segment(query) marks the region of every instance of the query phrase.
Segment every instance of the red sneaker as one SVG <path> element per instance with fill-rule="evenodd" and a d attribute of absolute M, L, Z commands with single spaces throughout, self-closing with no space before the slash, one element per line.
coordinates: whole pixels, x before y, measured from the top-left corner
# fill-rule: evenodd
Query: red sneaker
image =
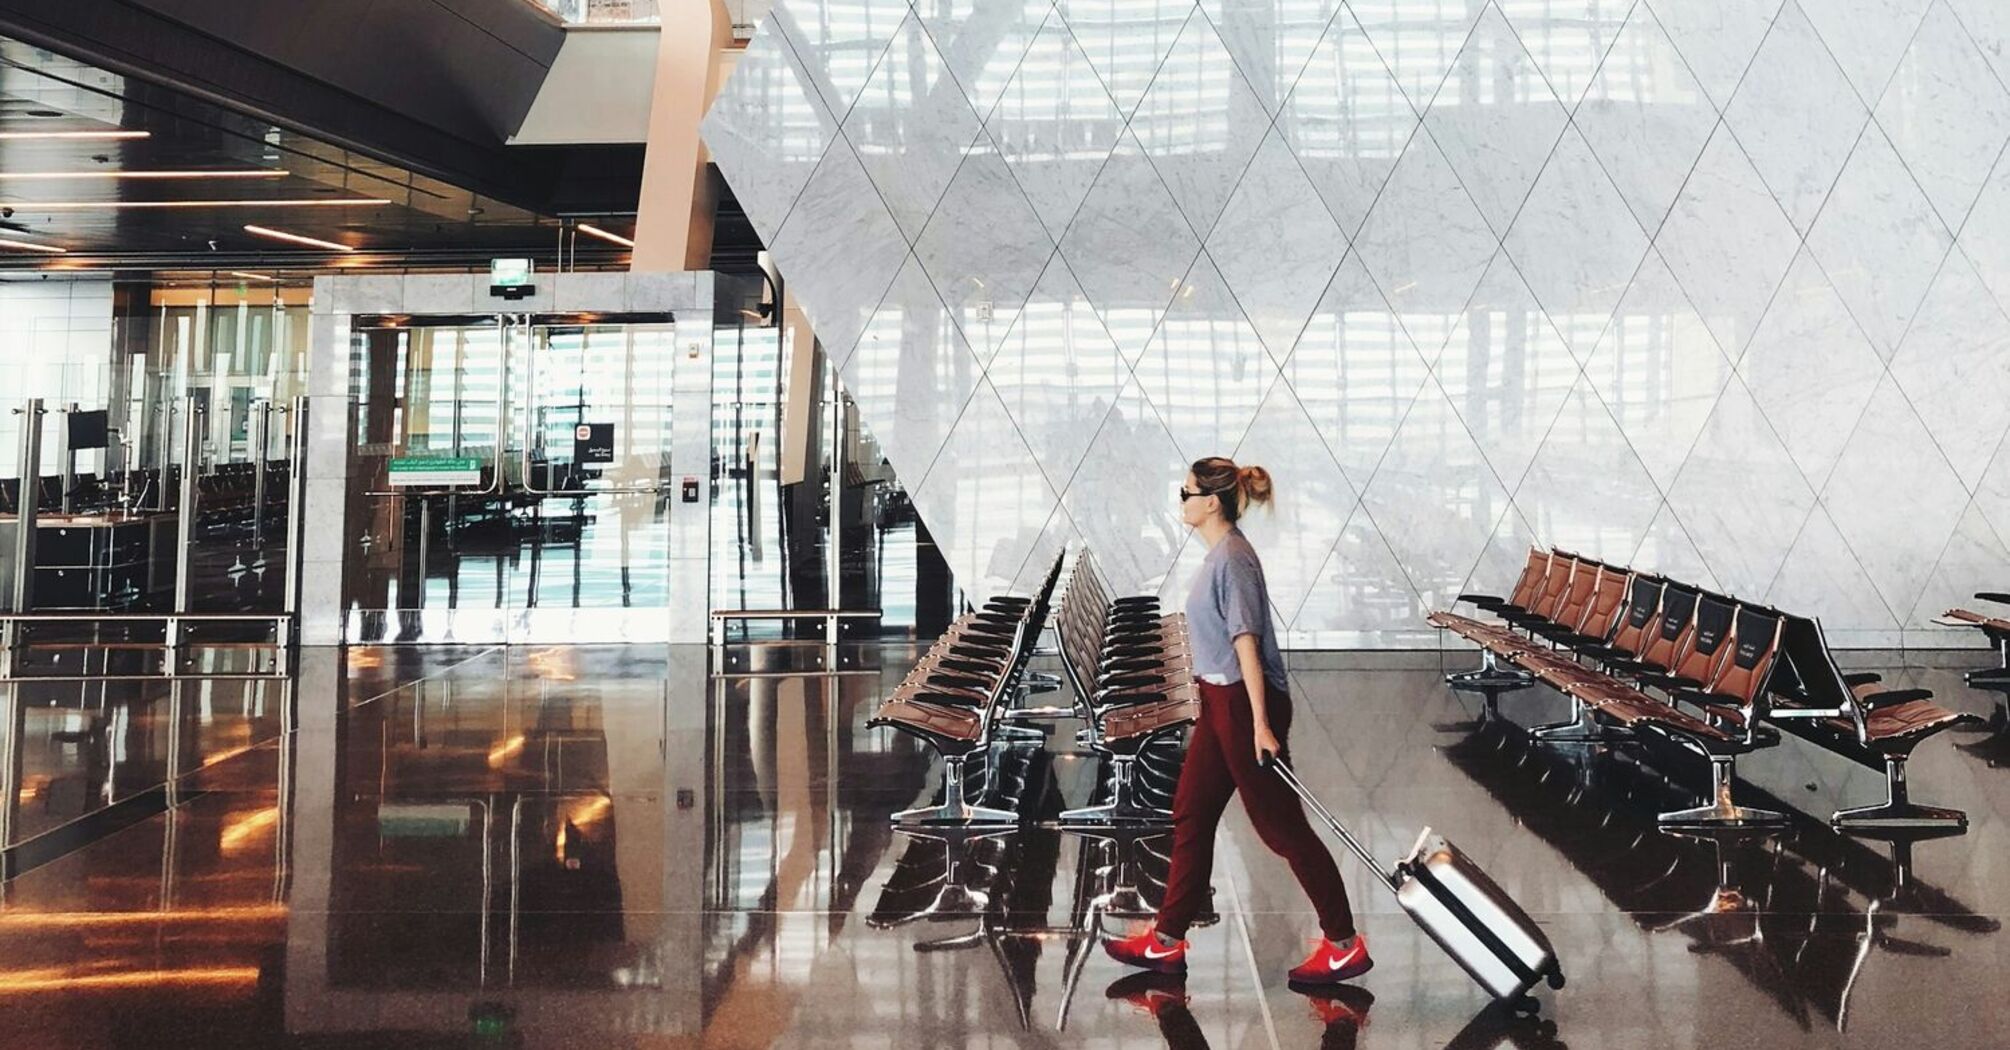
<path fill-rule="evenodd" d="M 1161 973 L 1177 974 L 1186 972 L 1185 955 L 1189 944 L 1184 939 L 1168 946 L 1161 942 L 1152 928 L 1133 936 L 1105 942 L 1105 950 L 1110 957 L 1122 963 Z"/>
<path fill-rule="evenodd" d="M 1305 961 L 1289 972 L 1290 984 L 1312 986 L 1338 984 L 1358 977 L 1372 969 L 1373 962 L 1369 955 L 1364 935 L 1357 935 L 1343 946 L 1322 938 L 1313 952 Z"/>
<path fill-rule="evenodd" d="M 1349 985 L 1335 985 L 1303 989 L 1314 1018 L 1323 1026 L 1350 1025 L 1356 1029 L 1363 1028 L 1368 1024 L 1369 1011 L 1375 998 L 1367 989 Z"/>

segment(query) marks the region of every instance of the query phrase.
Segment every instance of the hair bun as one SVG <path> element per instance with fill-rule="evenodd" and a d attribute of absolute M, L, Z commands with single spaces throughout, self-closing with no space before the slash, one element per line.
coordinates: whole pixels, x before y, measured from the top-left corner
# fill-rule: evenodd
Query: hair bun
<path fill-rule="evenodd" d="M 1237 482 L 1242 494 L 1244 504 L 1271 503 L 1274 493 L 1274 485 L 1270 474 L 1265 468 L 1255 465 L 1242 466 L 1238 471 Z"/>

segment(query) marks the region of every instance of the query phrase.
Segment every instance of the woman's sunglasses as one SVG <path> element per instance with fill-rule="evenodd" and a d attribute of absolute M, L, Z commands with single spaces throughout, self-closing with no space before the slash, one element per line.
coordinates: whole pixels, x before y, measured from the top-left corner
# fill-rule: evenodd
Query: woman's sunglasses
<path fill-rule="evenodd" d="M 1183 503 L 1191 499 L 1196 498 L 1213 495 L 1218 495 L 1219 493 L 1203 490 L 1199 491 L 1189 491 L 1183 485 L 1179 491 L 1180 501 Z"/>

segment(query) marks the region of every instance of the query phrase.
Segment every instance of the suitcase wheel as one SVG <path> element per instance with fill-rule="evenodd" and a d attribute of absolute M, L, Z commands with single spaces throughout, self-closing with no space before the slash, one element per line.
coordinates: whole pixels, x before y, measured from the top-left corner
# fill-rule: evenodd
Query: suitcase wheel
<path fill-rule="evenodd" d="M 1560 968 L 1554 968 L 1548 974 L 1546 980 L 1549 987 L 1555 990 L 1560 990 L 1565 987 L 1566 981 L 1565 977 Z"/>
<path fill-rule="evenodd" d="M 1517 1016 L 1531 1018 L 1540 1013 L 1541 1003 L 1533 997 L 1525 994 L 1510 1003 L 1510 1010 Z"/>

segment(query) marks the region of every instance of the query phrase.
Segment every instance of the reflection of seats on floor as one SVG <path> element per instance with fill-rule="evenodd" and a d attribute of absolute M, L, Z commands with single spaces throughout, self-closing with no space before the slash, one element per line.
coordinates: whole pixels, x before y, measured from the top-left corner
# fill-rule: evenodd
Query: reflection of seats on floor
<path fill-rule="evenodd" d="M 1815 1016 L 1845 1024 L 1849 1000 L 1866 958 L 1885 946 L 1923 956 L 1939 953 L 1930 940 L 1899 938 L 1892 927 L 1897 915 L 1959 935 L 1988 935 L 2001 924 L 1911 875 L 1911 847 L 1925 839 L 1961 834 L 1960 828 L 1881 832 L 1888 855 L 1859 834 L 1838 832 L 1817 821 L 1798 820 L 1787 835 L 1769 835 L 1754 829 L 1661 829 L 1651 816 L 1677 788 L 1621 752 L 1565 752 L 1542 747 L 1511 728 L 1497 723 L 1441 748 L 1451 764 L 1487 791 L 1525 829 L 1550 846 L 1644 931 L 1687 937 L 1692 953 L 1719 958 L 1804 1026 L 1813 1028 Z M 1843 938 L 1874 930 L 1880 935 L 1858 942 L 1858 953 L 1837 950 Z"/>

